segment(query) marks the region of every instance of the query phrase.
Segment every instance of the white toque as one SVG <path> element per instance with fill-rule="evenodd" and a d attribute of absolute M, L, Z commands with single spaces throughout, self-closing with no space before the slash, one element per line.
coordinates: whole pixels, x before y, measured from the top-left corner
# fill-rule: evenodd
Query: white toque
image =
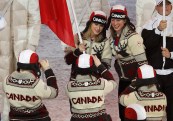
<path fill-rule="evenodd" d="M 28 49 L 29 50 L 24 50 L 19 54 L 18 61 L 19 63 L 28 64 L 33 64 L 38 63 L 39 59 L 39 58 L 36 52 L 33 51 Z"/>
<path fill-rule="evenodd" d="M 154 78 L 156 77 L 156 72 L 152 66 L 145 64 L 141 66 L 140 66 L 137 71 L 138 77 L 139 79 L 143 79 Z"/>
<path fill-rule="evenodd" d="M 94 63 L 93 64 L 93 59 L 91 55 L 87 54 L 81 54 L 78 58 L 76 63 L 79 68 L 84 68 L 82 69 L 86 68 L 90 68 Z"/>

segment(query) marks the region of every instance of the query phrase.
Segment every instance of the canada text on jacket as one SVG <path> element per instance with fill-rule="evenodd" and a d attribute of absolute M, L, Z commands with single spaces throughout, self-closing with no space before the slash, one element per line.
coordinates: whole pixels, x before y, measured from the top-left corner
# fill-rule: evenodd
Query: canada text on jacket
<path fill-rule="evenodd" d="M 84 104 L 95 103 L 99 103 L 100 101 L 104 101 L 103 100 L 101 96 L 96 96 L 98 97 L 94 96 L 91 96 L 93 97 L 83 97 L 73 98 L 71 99 L 74 104 Z"/>
<path fill-rule="evenodd" d="M 147 105 L 149 106 L 144 106 L 144 107 L 147 113 L 148 112 L 156 112 L 165 111 L 166 110 L 166 106 L 164 105 Z"/>
<path fill-rule="evenodd" d="M 26 102 L 32 101 L 34 102 L 39 99 L 35 96 L 31 96 L 19 94 L 11 93 L 6 93 L 8 99 L 12 100 L 23 101 L 28 101 Z"/>

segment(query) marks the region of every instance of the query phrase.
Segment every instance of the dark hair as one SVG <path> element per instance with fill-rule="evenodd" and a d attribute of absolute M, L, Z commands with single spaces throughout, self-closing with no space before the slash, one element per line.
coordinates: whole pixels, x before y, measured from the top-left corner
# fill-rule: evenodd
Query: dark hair
<path fill-rule="evenodd" d="M 88 30 L 91 23 L 90 19 L 89 21 L 87 21 L 85 29 L 81 32 L 83 33 L 86 33 Z"/>
<path fill-rule="evenodd" d="M 128 27 L 130 30 L 135 32 L 136 30 L 136 28 L 134 24 L 130 21 L 129 17 L 127 17 L 123 20 L 126 20 L 126 23 L 124 27 L 127 26 L 128 26 Z M 113 28 L 111 24 L 110 29 L 110 31 L 113 38 L 114 40 L 116 37 L 116 32 Z"/>
<path fill-rule="evenodd" d="M 35 75 L 39 78 L 41 75 L 40 66 L 39 68 L 39 63 L 30 64 L 26 64 L 18 62 L 17 63 L 17 71 L 20 72 L 20 69 L 26 70 L 30 70 L 34 72 Z"/>

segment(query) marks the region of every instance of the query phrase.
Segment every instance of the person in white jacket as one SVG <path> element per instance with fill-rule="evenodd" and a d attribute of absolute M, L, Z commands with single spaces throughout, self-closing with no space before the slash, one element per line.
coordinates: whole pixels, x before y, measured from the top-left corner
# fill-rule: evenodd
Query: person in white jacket
<path fill-rule="evenodd" d="M 156 12 L 155 8 L 157 2 L 156 1 L 158 0 L 136 0 L 136 30 L 140 35 L 144 25 L 153 18 L 157 15 L 157 10 Z M 173 2 L 173 0 L 169 0 L 172 2 Z"/>
<path fill-rule="evenodd" d="M 151 19 L 155 12 L 154 13 L 156 3 L 155 0 L 136 0 L 136 31 L 140 34 L 141 34 L 142 28 L 142 27 L 147 21 Z"/>
<path fill-rule="evenodd" d="M 40 25 L 41 27 L 40 16 L 39 5 L 38 0 L 0 0 L 0 16 L 4 17 L 7 24 L 6 25 L 3 29 L 0 29 L 0 79 L 0 86 L 5 77 L 15 70 L 16 66 L 16 61 L 20 52 L 25 49 L 30 49 L 35 51 L 39 41 L 40 33 Z M 3 88 L 0 88 L 0 92 L 2 92 L 1 89 Z"/>

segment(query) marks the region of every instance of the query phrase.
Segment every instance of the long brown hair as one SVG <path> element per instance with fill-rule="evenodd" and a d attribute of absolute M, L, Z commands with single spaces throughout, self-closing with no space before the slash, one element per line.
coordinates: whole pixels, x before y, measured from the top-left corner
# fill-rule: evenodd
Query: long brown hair
<path fill-rule="evenodd" d="M 91 25 L 94 23 L 90 21 L 89 20 L 86 24 L 86 27 L 85 28 L 81 33 L 83 39 L 87 39 L 90 38 L 91 34 Z M 105 25 L 101 33 L 97 36 L 95 41 L 98 42 L 99 42 L 103 41 L 106 37 L 106 27 Z"/>

